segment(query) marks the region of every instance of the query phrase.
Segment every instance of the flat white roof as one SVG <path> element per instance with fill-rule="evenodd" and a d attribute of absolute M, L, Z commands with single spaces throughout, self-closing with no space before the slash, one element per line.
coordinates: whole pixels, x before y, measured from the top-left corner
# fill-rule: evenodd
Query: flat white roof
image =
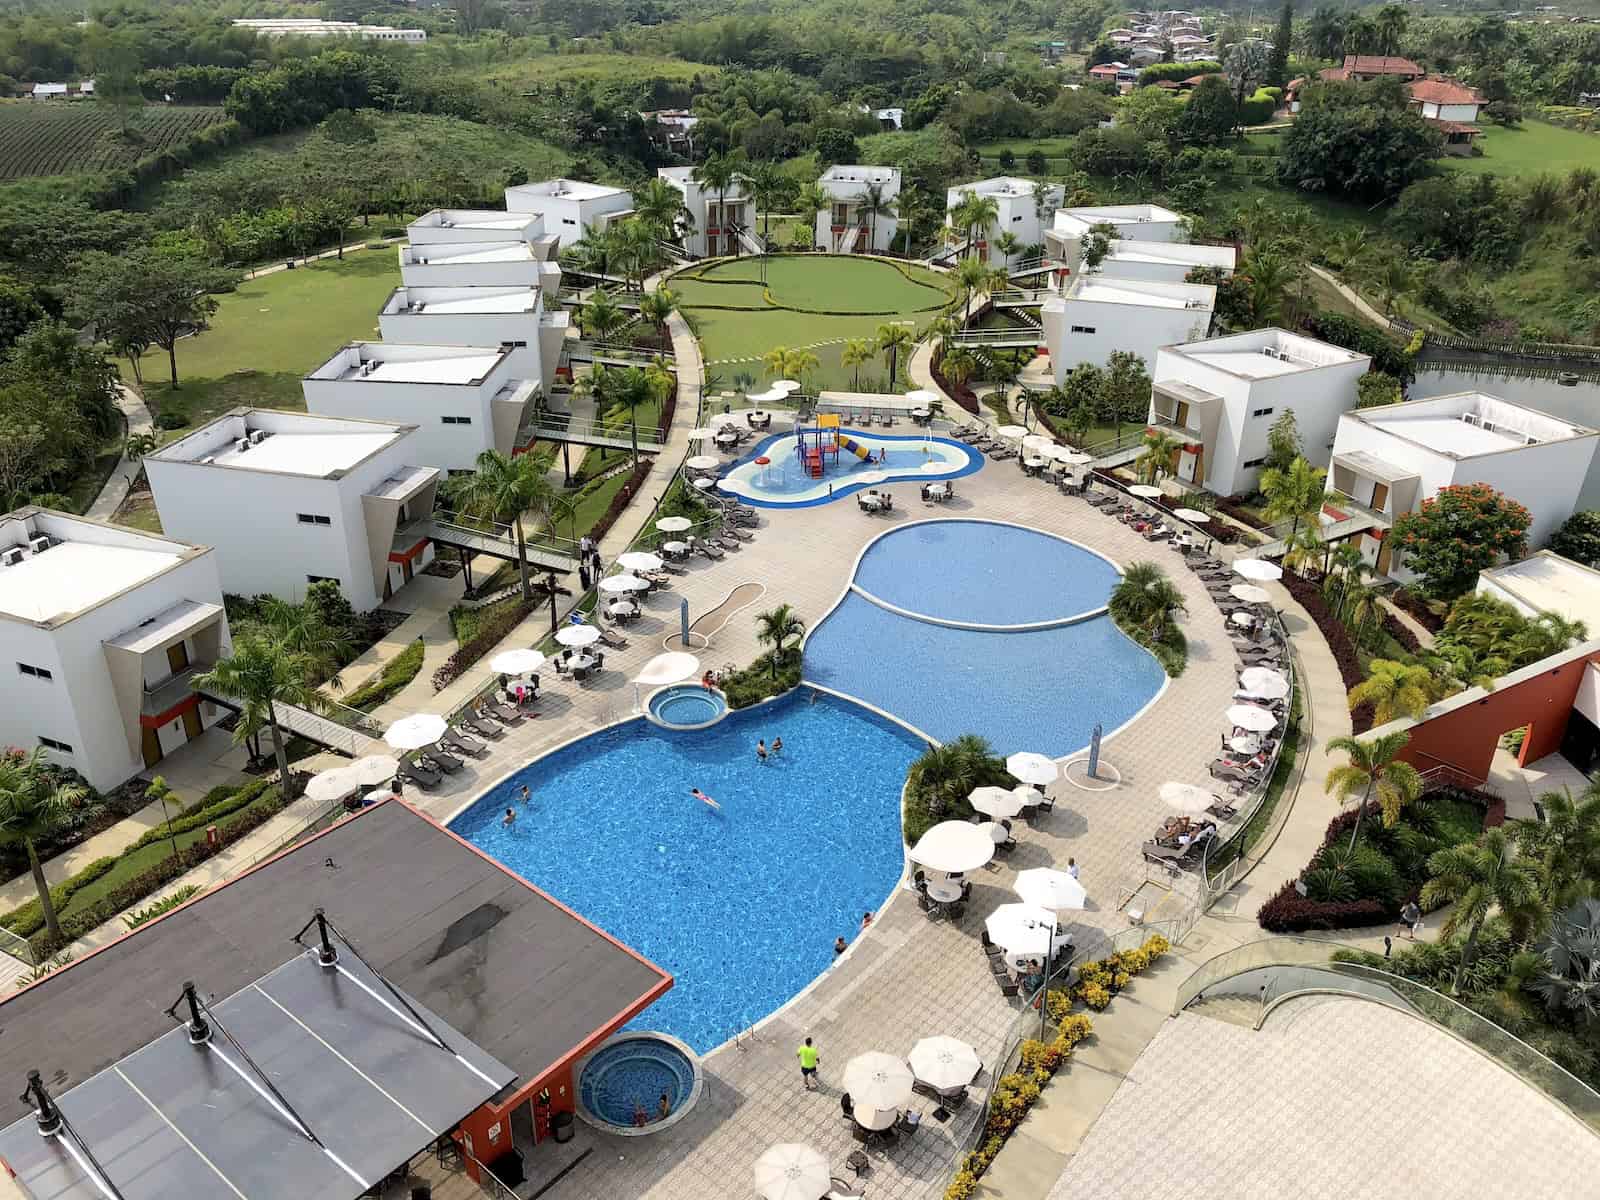
<path fill-rule="evenodd" d="M 965 192 L 974 192 L 980 195 L 1011 196 L 1030 196 L 1034 194 L 1035 180 L 1016 177 L 995 177 L 989 179 L 955 186 L 948 189 L 948 195 L 957 198 Z"/>
<path fill-rule="evenodd" d="M 560 178 L 520 185 L 505 189 L 509 192 L 531 196 L 585 200 L 628 194 L 627 189 L 618 187 Z"/>
<path fill-rule="evenodd" d="M 1480 581 L 1497 586 L 1534 610 L 1556 613 L 1570 620 L 1583 620 L 1590 638 L 1600 635 L 1600 573 L 1550 551 L 1541 551 L 1527 559 L 1487 570 L 1480 574 Z"/>
<path fill-rule="evenodd" d="M 1302 365 L 1267 356 L 1259 352 L 1243 351 L 1191 351 L 1188 356 L 1196 361 L 1251 378 L 1265 378 L 1295 373 L 1306 368 Z"/>
<path fill-rule="evenodd" d="M 1162 348 L 1166 351 L 1246 378 L 1261 378 L 1279 376 L 1326 366 L 1369 361 L 1368 357 L 1315 339 L 1276 328 L 1270 327 Z"/>
<path fill-rule="evenodd" d="M 1459 458 L 1466 458 L 1527 445 L 1525 438 L 1511 436 L 1498 430 L 1490 431 L 1448 415 L 1419 415 L 1398 420 L 1385 420 L 1380 426 L 1387 431 L 1400 435 L 1429 448 Z"/>
<path fill-rule="evenodd" d="M 369 380 L 417 383 L 436 383 L 465 384 L 478 381 L 488 375 L 504 356 L 499 351 L 460 357 L 390 361 L 380 361 L 363 377 Z M 346 378 L 360 374 L 357 369 L 347 373 Z"/>
<path fill-rule="evenodd" d="M 519 231 L 540 220 L 537 214 L 521 213 L 511 213 L 501 210 L 432 210 L 417 219 L 412 225 L 433 228 L 465 228 Z"/>
<path fill-rule="evenodd" d="M 892 167 L 841 164 L 832 167 L 819 178 L 820 183 L 898 184 L 900 179 L 900 170 Z"/>
<path fill-rule="evenodd" d="M 140 538 L 146 546 L 74 540 L 61 521 L 52 520 L 38 532 L 47 532 L 56 544 L 40 554 L 26 551 L 28 536 L 15 519 L 0 525 L 0 550 L 21 545 L 25 553 L 21 563 L 0 567 L 0 613 L 23 620 L 39 622 L 80 612 L 165 572 L 183 559 L 188 547 L 153 536 Z"/>
<path fill-rule="evenodd" d="M 1353 414 L 1370 425 L 1413 442 L 1429 450 L 1460 459 L 1528 446 L 1593 436 L 1596 431 L 1484 393 L 1466 392 L 1366 410 Z"/>
<path fill-rule="evenodd" d="M 143 654 L 223 615 L 225 610 L 221 604 L 183 600 L 134 628 L 110 640 L 108 644 L 138 654 Z"/>
<path fill-rule="evenodd" d="M 410 383 L 475 384 L 487 378 L 497 366 L 505 361 L 511 351 L 507 348 L 438 346 L 384 342 L 359 342 L 346 345 L 305 377 L 312 380 L 363 381 L 367 380 Z"/>
<path fill-rule="evenodd" d="M 1210 310 L 1214 305 L 1215 289 L 1212 285 L 1152 283 L 1109 279 L 1098 276 L 1079 276 L 1065 298 L 1100 303 L 1111 303 L 1174 309 L 1192 308 Z"/>
<path fill-rule="evenodd" d="M 453 264 L 516 261 L 533 261 L 534 257 L 531 247 L 524 241 L 509 242 L 454 243 L 439 243 L 406 247 L 410 263 Z"/>
<path fill-rule="evenodd" d="M 1237 252 L 1231 247 L 1172 242 L 1158 242 L 1112 239 L 1108 251 L 1106 260 L 1200 266 L 1217 266 L 1232 270 L 1236 264 Z"/>
<path fill-rule="evenodd" d="M 241 451 L 231 444 L 215 456 L 215 465 L 320 478 L 348 469 L 395 441 L 397 434 L 390 432 L 309 433 L 287 433 L 275 434 Z"/>
<path fill-rule="evenodd" d="M 407 435 L 415 426 L 337 417 L 266 410 L 232 411 L 149 456 L 156 461 L 181 462 L 317 478 L 325 478 L 353 467 Z M 250 441 L 246 449 L 239 449 L 240 441 Z"/>
<path fill-rule="evenodd" d="M 541 306 L 541 293 L 537 288 L 473 287 L 447 288 L 403 287 L 393 292 L 383 311 L 387 315 L 408 313 L 412 315 L 443 314 L 490 314 L 503 315 L 535 312 Z"/>
<path fill-rule="evenodd" d="M 1058 209 L 1055 214 L 1054 224 L 1057 229 L 1074 229 L 1080 225 L 1110 224 L 1114 226 L 1147 223 L 1179 222 L 1183 219 L 1181 214 L 1154 204 L 1137 204 L 1135 205 L 1087 206 Z"/>

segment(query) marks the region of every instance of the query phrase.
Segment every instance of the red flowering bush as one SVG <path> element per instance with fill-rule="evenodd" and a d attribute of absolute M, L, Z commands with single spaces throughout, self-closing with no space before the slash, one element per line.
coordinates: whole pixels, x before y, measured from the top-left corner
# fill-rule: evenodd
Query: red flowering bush
<path fill-rule="evenodd" d="M 1530 517 L 1527 508 L 1485 484 L 1477 483 L 1442 488 L 1435 496 L 1423 502 L 1419 509 L 1395 520 L 1391 536 L 1405 566 L 1422 577 L 1424 591 L 1436 597 L 1455 597 L 1473 588 L 1479 572 L 1495 565 L 1503 555 L 1516 556 L 1523 550 Z"/>

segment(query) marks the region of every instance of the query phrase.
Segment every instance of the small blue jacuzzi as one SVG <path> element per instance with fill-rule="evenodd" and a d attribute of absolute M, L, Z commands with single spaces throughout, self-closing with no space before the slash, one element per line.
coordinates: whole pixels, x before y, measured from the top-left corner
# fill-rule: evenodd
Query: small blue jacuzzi
<path fill-rule="evenodd" d="M 604 1131 L 624 1136 L 640 1136 L 666 1129 L 687 1114 L 702 1093 L 703 1081 L 698 1059 L 684 1043 L 666 1034 L 654 1032 L 627 1032 L 615 1036 L 581 1063 L 577 1075 L 577 1110 L 580 1118 Z M 661 1115 L 661 1098 L 667 1099 L 667 1115 Z"/>
<path fill-rule="evenodd" d="M 646 717 L 655 724 L 664 728 L 684 730 L 703 729 L 723 719 L 730 712 L 725 696 L 719 690 L 707 688 L 697 683 L 680 683 L 661 688 L 650 695 L 646 707 Z"/>

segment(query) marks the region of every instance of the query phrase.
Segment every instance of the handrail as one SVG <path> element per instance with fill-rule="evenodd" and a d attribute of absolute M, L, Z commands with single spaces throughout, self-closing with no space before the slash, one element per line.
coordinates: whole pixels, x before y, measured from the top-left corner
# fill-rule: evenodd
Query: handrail
<path fill-rule="evenodd" d="M 30 942 L 10 929 L 0 926 L 0 952 L 18 960 L 30 968 L 35 967 L 38 963 Z"/>

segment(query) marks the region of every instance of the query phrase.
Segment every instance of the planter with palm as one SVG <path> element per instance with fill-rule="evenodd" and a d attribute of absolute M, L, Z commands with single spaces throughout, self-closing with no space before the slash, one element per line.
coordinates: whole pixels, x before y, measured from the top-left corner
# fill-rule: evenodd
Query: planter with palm
<path fill-rule="evenodd" d="M 885 195 L 883 185 L 876 183 L 869 183 L 856 201 L 858 212 L 868 220 L 868 252 L 874 252 L 878 250 L 876 242 L 876 225 L 879 218 L 894 218 L 899 214 L 895 200 Z"/>
<path fill-rule="evenodd" d="M 1260 488 L 1267 501 L 1265 515 L 1270 522 L 1292 521 L 1290 539 L 1297 535 L 1302 520 L 1320 511 L 1326 492 L 1326 469 L 1313 467 L 1304 457 L 1297 457 L 1286 469 L 1268 468 L 1261 473 Z"/>
<path fill-rule="evenodd" d="M 841 349 L 841 364 L 844 368 L 853 370 L 853 390 L 860 392 L 860 367 L 870 363 L 876 358 L 877 348 L 875 342 L 867 339 L 849 339 Z"/>
<path fill-rule="evenodd" d="M 1175 460 L 1184 445 L 1183 440 L 1163 430 L 1154 428 L 1146 430 L 1142 442 L 1142 451 L 1135 463 L 1136 473 L 1142 481 L 1153 486 L 1158 486 L 1162 478 L 1172 474 Z"/>
<path fill-rule="evenodd" d="M 308 657 L 262 634 L 252 632 L 236 637 L 231 654 L 194 679 L 195 690 L 215 691 L 230 699 L 241 711 L 232 737 L 236 744 L 250 743 L 265 728 L 270 735 L 284 799 L 291 799 L 296 795 L 278 715 L 279 705 L 290 705 L 315 711 L 330 708 L 331 701 L 307 681 L 311 672 Z"/>
<path fill-rule="evenodd" d="M 492 448 L 477 456 L 474 473 L 457 477 L 449 483 L 452 499 L 462 512 L 475 517 L 513 525 L 516 540 L 522 599 L 531 604 L 532 595 L 523 516 L 532 509 L 547 519 L 554 491 L 545 474 L 542 461 L 531 455 L 509 457 Z"/>
<path fill-rule="evenodd" d="M 806 628 L 804 623 L 790 605 L 782 604 L 757 616 L 757 638 L 759 643 L 773 647 L 770 657 L 772 676 L 776 678 L 779 665 L 785 658 L 788 644 L 804 636 Z"/>
<path fill-rule="evenodd" d="M 38 843 L 56 834 L 70 822 L 73 809 L 83 802 L 87 792 L 83 787 L 64 782 L 48 761 L 42 748 L 36 748 L 25 754 L 14 752 L 0 755 L 0 845 L 21 845 L 25 851 L 46 928 L 52 940 L 58 942 L 63 938 L 57 914 L 37 850 Z"/>
<path fill-rule="evenodd" d="M 1422 793 L 1422 778 L 1412 765 L 1397 757 L 1409 741 L 1410 734 L 1402 730 L 1375 738 L 1361 739 L 1347 736 L 1330 739 L 1328 751 L 1346 753 L 1347 761 L 1330 769 L 1325 782 L 1325 789 L 1343 804 L 1355 798 L 1359 805 L 1350 843 L 1351 850 L 1357 845 L 1366 808 L 1374 799 L 1378 800 L 1385 827 L 1393 828 L 1405 806 L 1415 801 Z"/>
<path fill-rule="evenodd" d="M 580 307 L 577 314 L 580 326 L 585 336 L 602 342 L 607 341 L 626 325 L 631 318 L 626 310 L 616 303 L 605 288 L 600 288 L 592 295 L 591 299 Z"/>
<path fill-rule="evenodd" d="M 966 258 L 959 263 L 954 273 L 955 283 L 964 296 L 965 305 L 962 322 L 963 326 L 970 320 L 973 300 L 976 294 L 988 284 L 989 272 L 982 262 L 973 258 Z"/>
<path fill-rule="evenodd" d="M 877 333 L 878 348 L 885 354 L 889 371 L 889 387 L 892 392 L 895 386 L 898 366 L 901 354 L 913 343 L 914 337 L 912 330 L 905 325 L 893 324 L 879 325 Z"/>

